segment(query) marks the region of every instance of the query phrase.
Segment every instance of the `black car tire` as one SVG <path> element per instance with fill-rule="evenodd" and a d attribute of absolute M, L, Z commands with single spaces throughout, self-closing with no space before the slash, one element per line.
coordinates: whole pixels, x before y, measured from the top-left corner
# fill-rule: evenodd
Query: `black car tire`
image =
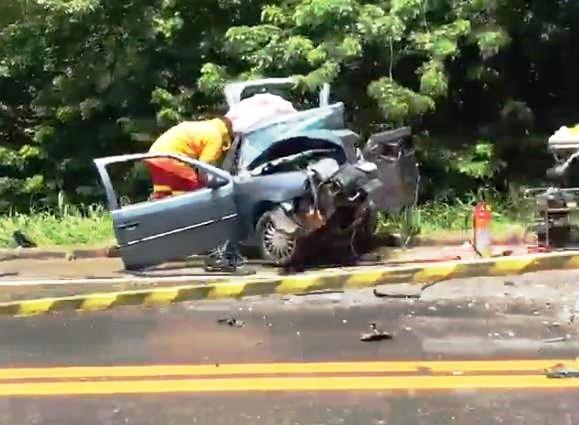
<path fill-rule="evenodd" d="M 302 238 L 294 237 L 288 235 L 276 229 L 270 212 L 266 212 L 258 221 L 256 228 L 256 232 L 259 250 L 261 258 L 267 261 L 273 262 L 276 266 L 286 267 L 298 264 L 304 260 L 305 256 L 305 243 Z"/>

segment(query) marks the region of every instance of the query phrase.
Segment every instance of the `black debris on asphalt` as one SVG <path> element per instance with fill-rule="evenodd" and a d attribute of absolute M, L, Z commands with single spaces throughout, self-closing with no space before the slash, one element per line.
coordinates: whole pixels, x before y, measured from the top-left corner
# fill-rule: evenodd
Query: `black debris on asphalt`
<path fill-rule="evenodd" d="M 377 325 L 374 323 L 369 324 L 373 332 L 370 333 L 362 334 L 360 338 L 361 342 L 375 342 L 387 340 L 393 340 L 393 335 L 387 332 L 383 331 L 377 329 Z"/>
<path fill-rule="evenodd" d="M 245 326 L 245 322 L 241 320 L 234 318 L 222 318 L 217 320 L 218 324 L 226 325 L 232 327 L 241 328 Z"/>

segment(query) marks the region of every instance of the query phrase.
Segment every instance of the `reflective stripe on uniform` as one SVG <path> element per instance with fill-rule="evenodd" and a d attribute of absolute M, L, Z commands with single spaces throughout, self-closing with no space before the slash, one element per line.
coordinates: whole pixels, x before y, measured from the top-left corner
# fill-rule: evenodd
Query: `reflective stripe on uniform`
<path fill-rule="evenodd" d="M 154 192 L 172 192 L 172 188 L 170 186 L 166 185 L 154 185 L 153 188 Z"/>

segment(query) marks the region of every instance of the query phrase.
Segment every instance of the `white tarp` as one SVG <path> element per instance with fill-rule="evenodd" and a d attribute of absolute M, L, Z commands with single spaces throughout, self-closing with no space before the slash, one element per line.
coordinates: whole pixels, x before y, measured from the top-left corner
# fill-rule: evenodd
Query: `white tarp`
<path fill-rule="evenodd" d="M 234 132 L 239 133 L 243 133 L 247 130 L 255 126 L 258 122 L 286 114 L 296 113 L 297 111 L 291 103 L 279 96 L 266 93 L 252 96 L 251 98 L 245 99 L 232 107 L 226 115 L 232 122 Z"/>
<path fill-rule="evenodd" d="M 567 143 L 574 144 L 579 143 L 579 124 L 574 127 L 569 128 L 565 126 L 560 128 L 549 140 L 549 144 L 563 144 Z"/>

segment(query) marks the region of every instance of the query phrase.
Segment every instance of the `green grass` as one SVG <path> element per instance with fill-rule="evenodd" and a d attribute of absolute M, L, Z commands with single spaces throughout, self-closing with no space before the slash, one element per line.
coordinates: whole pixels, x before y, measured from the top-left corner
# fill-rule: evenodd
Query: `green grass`
<path fill-rule="evenodd" d="M 55 211 L 33 211 L 29 214 L 13 213 L 0 216 L 0 248 L 9 248 L 15 246 L 12 235 L 15 230 L 20 230 L 37 243 L 39 247 L 108 246 L 115 244 L 115 240 L 110 216 L 104 207 L 96 206 L 77 207 L 61 203 Z M 403 213 L 381 218 L 379 225 L 379 233 L 399 233 L 443 238 L 446 235 L 459 233 L 468 238 L 471 230 L 472 200 L 464 202 L 458 200 L 451 203 L 442 202 L 425 204 L 411 210 L 407 216 Z M 533 208 L 528 202 L 521 199 L 513 199 L 509 201 L 501 200 L 489 200 L 494 213 L 492 232 L 498 235 L 524 234 L 526 224 L 530 222 Z"/>
<path fill-rule="evenodd" d="M 0 247 L 5 248 L 15 247 L 12 234 L 17 230 L 21 231 L 36 243 L 40 247 L 88 246 L 86 247 L 105 246 L 114 244 L 114 237 L 111 219 L 107 211 L 99 206 L 89 206 L 80 208 L 66 205 L 57 211 L 34 211 L 29 214 L 13 213 L 0 216 Z"/>
<path fill-rule="evenodd" d="M 472 203 L 468 203 L 457 200 L 451 203 L 442 202 L 425 204 L 405 212 L 386 217 L 381 217 L 379 224 L 379 233 L 399 233 L 409 235 L 440 236 L 461 233 L 468 237 L 472 230 L 472 218 L 473 208 Z M 529 201 L 518 198 L 509 201 L 499 200 L 489 201 L 493 214 L 492 233 L 498 235 L 523 234 L 533 217 L 533 205 Z"/>

